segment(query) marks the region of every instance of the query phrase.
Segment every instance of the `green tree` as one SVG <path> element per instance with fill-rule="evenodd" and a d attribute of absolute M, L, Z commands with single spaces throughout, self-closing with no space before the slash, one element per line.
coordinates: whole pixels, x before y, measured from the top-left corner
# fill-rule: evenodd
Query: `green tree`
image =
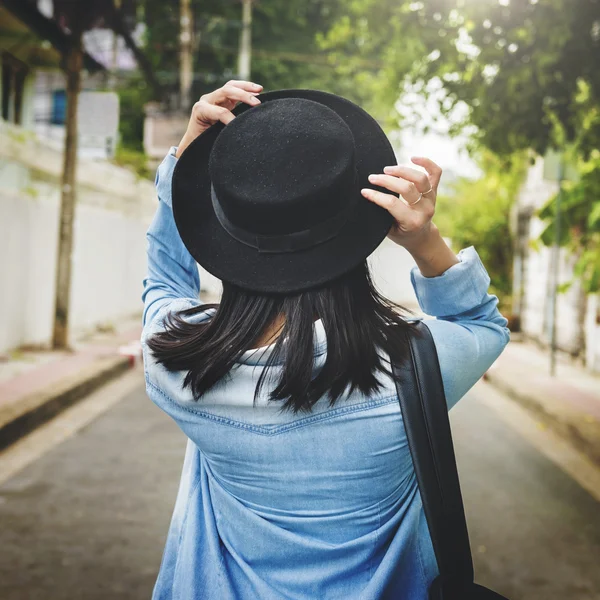
<path fill-rule="evenodd" d="M 253 45 L 252 78 L 264 85 L 266 89 L 293 87 L 328 87 L 332 83 L 330 66 L 318 43 L 318 38 L 331 27 L 343 10 L 343 0 L 265 0 L 254 5 L 252 32 Z M 229 0 L 218 3 L 192 2 L 198 48 L 194 56 L 195 72 L 193 95 L 198 96 L 236 75 L 241 12 L 241 5 L 238 1 Z M 143 0 L 142 5 L 147 25 L 146 44 L 160 82 L 175 93 L 178 83 L 178 54 L 179 12 L 177 3 L 162 2 L 157 0 Z"/>
<path fill-rule="evenodd" d="M 348 93 L 353 84 L 347 84 L 347 77 L 332 77 L 331 59 L 322 49 L 319 41 L 343 11 L 343 0 L 266 0 L 255 5 L 252 30 L 253 44 L 252 78 L 264 85 L 266 90 L 282 88 L 316 88 L 358 97 Z M 151 99 L 168 101 L 176 96 L 179 85 L 179 3 L 154 0 L 140 0 L 139 11 L 147 26 L 144 39 L 145 53 L 152 65 L 153 71 L 164 92 L 163 98 L 157 98 L 155 89 L 138 75 L 122 83 L 120 92 L 122 115 L 121 138 L 124 147 L 129 150 L 141 150 L 144 114 L 143 105 Z M 194 78 L 192 94 L 196 98 L 236 76 L 241 13 L 241 6 L 238 1 L 228 0 L 220 3 L 192 2 L 196 37 L 196 48 L 194 58 Z"/>
<path fill-rule="evenodd" d="M 513 239 L 510 227 L 510 216 L 515 197 L 522 183 L 526 162 L 521 154 L 508 160 L 499 158 L 491 152 L 487 151 L 483 152 L 479 162 L 484 174 L 479 180 L 461 179 L 452 185 L 451 194 L 442 196 L 438 200 L 435 221 L 456 249 L 468 247 L 472 245 L 476 247 L 491 277 L 493 292 L 499 296 L 505 308 L 509 310 L 512 285 Z"/>
<path fill-rule="evenodd" d="M 561 207 L 560 244 L 568 249 L 578 259 L 575 269 L 575 276 L 581 278 L 585 292 L 594 293 L 600 291 L 600 149 L 594 146 L 600 121 L 600 105 L 590 92 L 590 88 L 584 80 L 579 80 L 575 100 L 577 109 L 574 121 L 576 136 L 572 142 L 567 144 L 567 134 L 561 127 L 560 122 L 555 121 L 556 135 L 561 146 L 568 148 L 565 154 L 567 160 L 574 164 L 578 165 L 580 177 L 577 181 L 563 183 Z M 551 245 L 555 238 L 556 214 L 556 198 L 552 198 L 540 212 L 539 216 L 546 222 L 546 227 L 541 236 L 541 241 L 546 245 Z"/>
<path fill-rule="evenodd" d="M 422 79 L 437 77 L 443 82 L 447 96 L 442 103 L 442 110 L 451 112 L 456 102 L 463 102 L 469 107 L 468 122 L 476 126 L 480 143 L 500 154 L 509 154 L 516 150 L 531 148 L 542 154 L 557 141 L 554 137 L 557 122 L 570 143 L 579 137 L 580 105 L 578 98 L 581 82 L 585 83 L 596 106 L 600 100 L 600 71 L 597 67 L 597 59 L 600 52 L 600 4 L 595 0 L 477 0 L 429 0 L 410 13 L 412 23 L 421 28 L 428 59 L 419 61 L 412 75 Z M 600 130 L 597 126 L 588 130 L 598 143 Z"/>
<path fill-rule="evenodd" d="M 590 159 L 580 164 L 581 178 L 577 183 L 569 182 L 563 184 L 561 219 L 561 235 L 560 244 L 565 247 L 578 258 L 575 270 L 575 276 L 581 278 L 586 292 L 593 293 L 600 291 L 600 151 L 596 150 Z M 539 216 L 547 223 L 540 239 L 546 245 L 551 245 L 555 240 L 556 203 L 553 197 L 540 211 Z"/>
<path fill-rule="evenodd" d="M 409 81 L 425 94 L 434 91 L 439 98 L 442 115 L 451 113 L 460 102 L 469 108 L 463 125 L 476 126 L 478 140 L 486 147 L 499 154 L 510 154 L 516 150 L 531 148 L 542 155 L 553 142 L 554 121 L 558 120 L 571 142 L 578 137 L 578 98 L 580 82 L 585 82 L 596 105 L 600 100 L 600 70 L 597 66 L 600 49 L 600 1 L 589 0 L 352 0 L 347 10 L 321 39 L 321 46 L 346 57 L 339 66 L 360 80 L 360 60 L 378 61 L 378 68 L 371 91 L 387 104 L 400 96 Z M 589 129 L 588 147 L 600 147 L 600 123 Z M 444 95 L 438 93 L 439 86 L 431 83 L 443 85 Z"/>
<path fill-rule="evenodd" d="M 153 95 L 151 90 L 143 78 L 137 76 L 128 80 L 126 85 L 117 90 L 119 96 L 120 110 L 120 143 L 121 147 L 131 151 L 143 153 L 144 105 L 151 100 Z"/>
<path fill-rule="evenodd" d="M 469 127 L 474 145 L 507 157 L 528 148 L 542 155 L 551 147 L 569 146 L 579 162 L 584 176 L 579 183 L 571 187 L 565 197 L 566 225 L 563 240 L 580 258 L 577 270 L 590 291 L 598 291 L 598 264 L 597 219 L 600 196 L 594 183 L 600 178 L 598 161 L 592 160 L 595 149 L 600 148 L 600 70 L 597 66 L 600 53 L 600 3 L 596 0 L 387 0 L 355 0 L 349 4 L 348 15 L 338 20 L 325 37 L 327 48 L 355 53 L 364 48 L 367 58 L 377 55 L 382 64 L 378 73 L 384 74 L 371 89 L 382 107 L 390 97 L 401 96 L 408 84 L 426 96 L 435 94 L 442 115 L 457 117 L 457 107 L 466 107 L 461 120 L 453 126 L 455 132 Z M 550 243 L 554 215 L 551 202 L 541 214 L 549 223 L 542 242 Z M 492 171 L 488 177 L 492 183 L 496 174 Z"/>

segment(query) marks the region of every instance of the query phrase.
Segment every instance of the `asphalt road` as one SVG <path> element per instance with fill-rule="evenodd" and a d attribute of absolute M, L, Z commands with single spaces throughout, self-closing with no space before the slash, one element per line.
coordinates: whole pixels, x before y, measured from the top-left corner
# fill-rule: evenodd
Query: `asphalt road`
<path fill-rule="evenodd" d="M 132 393 L 67 440 L 56 445 L 0 486 L 0 600 L 133 600 L 149 598 L 159 563 L 177 486 L 185 442 L 179 430 L 146 399 L 141 383 Z M 486 388 L 477 388 L 451 413 L 478 580 L 515 600 L 600 600 L 600 506 L 596 500 L 479 400 Z"/>

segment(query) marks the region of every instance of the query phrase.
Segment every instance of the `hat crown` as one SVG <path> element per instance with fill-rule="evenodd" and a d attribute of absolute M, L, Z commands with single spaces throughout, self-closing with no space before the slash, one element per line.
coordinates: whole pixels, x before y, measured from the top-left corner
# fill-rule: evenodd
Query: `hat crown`
<path fill-rule="evenodd" d="M 244 111 L 222 130 L 215 141 L 209 160 L 209 173 L 215 196 L 226 218 L 236 226 L 258 235 L 286 234 L 305 230 L 340 213 L 356 198 L 356 166 L 354 136 L 348 126 L 336 112 L 320 103 L 302 98 L 285 98 L 271 101 Z"/>

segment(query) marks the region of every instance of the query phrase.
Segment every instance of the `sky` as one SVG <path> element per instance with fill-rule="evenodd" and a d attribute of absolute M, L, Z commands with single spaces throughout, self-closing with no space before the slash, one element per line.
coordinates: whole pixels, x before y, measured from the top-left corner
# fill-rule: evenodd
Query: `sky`
<path fill-rule="evenodd" d="M 464 148 L 465 138 L 452 138 L 447 134 L 428 133 L 424 135 L 409 129 L 401 132 L 401 147 L 398 153 L 398 159 L 402 164 L 410 163 L 410 156 L 425 156 L 437 163 L 443 170 L 454 175 L 475 178 L 480 174 L 480 170 L 470 157 Z"/>
<path fill-rule="evenodd" d="M 439 102 L 444 100 L 444 92 L 440 82 L 433 81 L 427 86 L 431 94 L 428 100 L 423 94 L 416 90 L 407 89 L 395 106 L 401 116 L 406 118 L 406 126 L 394 134 L 394 138 L 398 140 L 397 158 L 401 164 L 410 164 L 410 156 L 425 156 L 437 163 L 448 175 L 475 178 L 480 176 L 481 172 L 466 150 L 468 135 L 452 137 L 448 132 L 451 125 L 464 118 L 467 110 L 466 105 L 459 105 L 449 117 L 442 116 L 439 107 Z M 428 128 L 428 133 L 423 133 L 424 128 Z M 414 127 L 409 123 L 415 123 Z"/>

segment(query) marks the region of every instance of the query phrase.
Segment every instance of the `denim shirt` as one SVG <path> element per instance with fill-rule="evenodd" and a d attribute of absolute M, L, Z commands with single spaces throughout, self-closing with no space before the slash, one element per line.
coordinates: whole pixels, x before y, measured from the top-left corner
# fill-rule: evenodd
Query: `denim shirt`
<path fill-rule="evenodd" d="M 280 403 L 268 402 L 268 385 L 253 408 L 254 388 L 273 346 L 245 352 L 227 377 L 198 400 L 182 384 L 185 373 L 167 371 L 154 360 L 144 341 L 164 327 L 165 314 L 198 305 L 200 283 L 196 264 L 179 237 L 171 209 L 171 178 L 176 159 L 171 151 L 157 172 L 158 208 L 148 232 L 148 274 L 144 282 L 143 346 L 147 395 L 177 423 L 188 439 L 180 485 L 153 598 L 163 600 L 259 600 L 391 599 L 426 600 L 429 583 L 437 576 L 437 567 L 419 493 L 393 380 L 381 375 L 382 388 L 370 397 L 354 391 L 330 407 L 326 398 L 319 400 L 309 415 L 280 412 Z M 471 388 L 499 356 L 509 339 L 506 320 L 497 309 L 497 298 L 487 293 L 490 279 L 473 247 L 460 251 L 460 262 L 438 277 L 426 278 L 414 267 L 410 277 L 422 310 L 436 319 L 426 319 L 436 345 L 449 409 Z M 315 373 L 322 367 L 328 349 L 321 321 L 315 323 Z M 210 313 L 188 318 L 198 321 L 209 317 Z"/>

